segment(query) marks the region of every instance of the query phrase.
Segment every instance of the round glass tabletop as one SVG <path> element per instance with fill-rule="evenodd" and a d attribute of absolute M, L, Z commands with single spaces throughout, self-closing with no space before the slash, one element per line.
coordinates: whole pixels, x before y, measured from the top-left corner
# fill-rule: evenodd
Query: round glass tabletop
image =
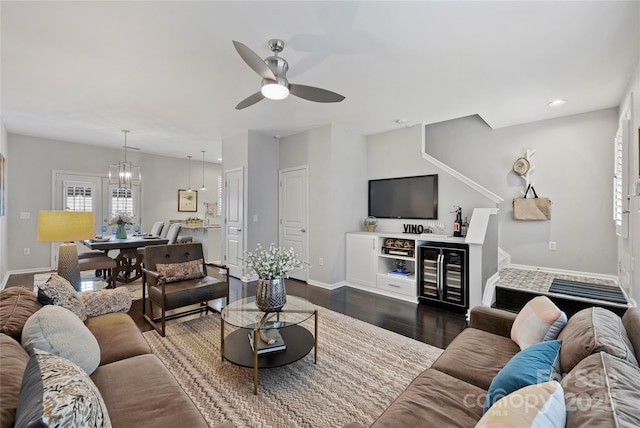
<path fill-rule="evenodd" d="M 224 322 L 237 327 L 244 328 L 255 328 L 256 324 L 260 322 L 263 329 L 283 327 L 300 324 L 314 315 L 316 308 L 312 303 L 303 298 L 295 296 L 287 295 L 287 302 L 281 311 L 267 314 L 258 309 L 255 303 L 255 296 L 248 297 L 232 302 L 223 308 L 221 312 L 221 316 Z"/>

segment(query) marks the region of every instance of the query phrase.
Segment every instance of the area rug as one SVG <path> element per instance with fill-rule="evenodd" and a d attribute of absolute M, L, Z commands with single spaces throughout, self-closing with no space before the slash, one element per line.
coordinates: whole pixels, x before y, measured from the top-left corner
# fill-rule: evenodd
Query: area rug
<path fill-rule="evenodd" d="M 143 333 L 153 351 L 169 369 L 211 426 L 224 421 L 231 421 L 238 427 L 340 427 L 349 422 L 360 422 L 368 427 L 419 373 L 430 366 L 443 350 L 323 308 L 319 308 L 318 364 L 313 363 L 313 351 L 301 360 L 287 366 L 261 370 L 259 376 L 258 396 L 253 394 L 252 369 L 238 367 L 227 361 L 220 361 L 220 315 L 214 314 L 168 324 L 165 339 L 154 331 Z M 313 320 L 308 320 L 304 326 L 313 332 Z M 230 331 L 225 324 L 225 333 Z"/>

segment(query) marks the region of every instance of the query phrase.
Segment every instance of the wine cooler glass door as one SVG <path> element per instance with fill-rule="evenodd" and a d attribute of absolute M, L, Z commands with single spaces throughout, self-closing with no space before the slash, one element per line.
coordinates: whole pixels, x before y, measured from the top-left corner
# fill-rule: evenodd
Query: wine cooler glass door
<path fill-rule="evenodd" d="M 466 251 L 461 249 L 443 249 L 443 262 L 441 268 L 444 271 L 442 275 L 444 279 L 442 287 L 443 294 L 441 300 L 452 303 L 464 306 L 466 305 L 465 276 L 465 269 Z"/>
<path fill-rule="evenodd" d="M 422 296 L 436 299 L 440 299 L 440 253 L 441 255 L 440 249 L 434 248 L 427 248 L 424 247 L 420 248 L 421 254 L 422 273 L 421 294 Z"/>

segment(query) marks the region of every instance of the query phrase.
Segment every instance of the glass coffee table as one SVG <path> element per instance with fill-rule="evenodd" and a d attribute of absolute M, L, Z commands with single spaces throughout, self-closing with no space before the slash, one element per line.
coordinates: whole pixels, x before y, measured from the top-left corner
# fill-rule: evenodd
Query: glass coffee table
<path fill-rule="evenodd" d="M 254 386 L 254 394 L 257 394 L 259 369 L 277 367 L 290 364 L 304 357 L 314 348 L 314 364 L 317 360 L 318 312 L 315 306 L 304 298 L 288 295 L 286 304 L 279 312 L 267 313 L 260 311 L 255 305 L 255 295 L 232 302 L 221 310 L 221 359 L 243 367 L 253 368 Z M 307 328 L 299 325 L 312 317 L 316 318 L 313 335 Z M 225 323 L 238 328 L 225 337 Z M 267 339 L 271 340 L 276 342 L 269 345 Z"/>

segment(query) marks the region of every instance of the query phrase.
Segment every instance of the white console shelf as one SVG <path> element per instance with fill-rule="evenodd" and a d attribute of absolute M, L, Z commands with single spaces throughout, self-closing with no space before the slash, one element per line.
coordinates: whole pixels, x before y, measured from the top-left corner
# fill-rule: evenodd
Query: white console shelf
<path fill-rule="evenodd" d="M 417 303 L 420 295 L 420 285 L 418 281 L 417 269 L 425 268 L 418 263 L 418 247 L 427 243 L 441 243 L 445 247 L 449 244 L 466 244 L 468 248 L 468 284 L 467 309 L 481 304 L 483 288 L 487 282 L 497 271 L 497 208 L 475 208 L 473 213 L 466 238 L 457 238 L 431 234 L 406 234 L 402 233 L 353 231 L 346 234 L 346 285 L 352 287 L 411 302 Z M 407 254 L 386 254 L 383 249 L 386 241 L 391 239 L 408 242 L 413 251 Z M 411 274 L 407 276 L 389 273 L 396 267 L 396 260 L 406 261 L 406 268 Z"/>
<path fill-rule="evenodd" d="M 420 245 L 429 242 L 444 242 L 465 243 L 465 238 L 449 238 L 438 235 L 424 234 L 419 235 L 398 233 L 357 231 L 346 234 L 346 279 L 347 285 L 357 288 L 415 303 L 418 301 L 418 291 L 416 269 L 417 250 Z M 388 240 L 394 240 L 411 243 L 405 250 L 410 250 L 411 255 L 403 255 L 401 250 L 396 254 L 385 254 L 383 248 Z M 396 268 L 396 260 L 403 260 L 406 264 L 404 269 L 412 274 L 406 275 L 389 273 Z"/>

